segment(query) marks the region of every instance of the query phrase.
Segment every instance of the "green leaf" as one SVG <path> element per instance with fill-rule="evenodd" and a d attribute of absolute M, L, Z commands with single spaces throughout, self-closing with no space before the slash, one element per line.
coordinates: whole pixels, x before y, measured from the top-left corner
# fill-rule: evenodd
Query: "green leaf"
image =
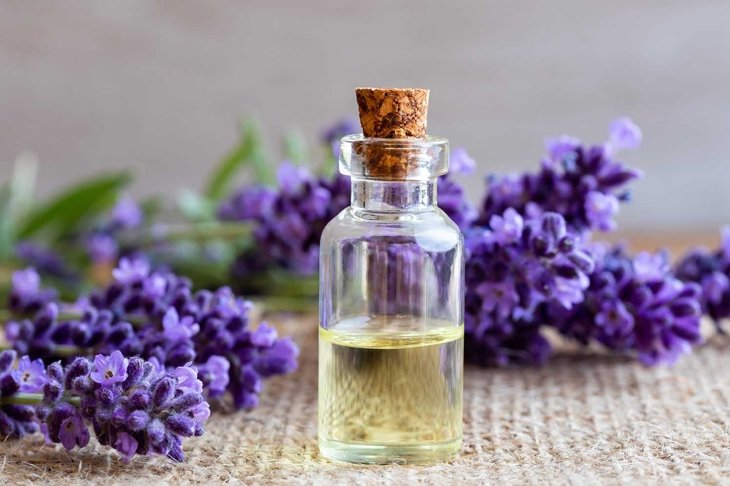
<path fill-rule="evenodd" d="M 182 215 L 187 219 L 196 222 L 216 221 L 215 205 L 212 201 L 189 189 L 183 189 L 180 193 L 177 199 L 177 205 Z"/>
<path fill-rule="evenodd" d="M 258 123 L 252 120 L 248 120 L 243 124 L 241 140 L 221 161 L 210 177 L 204 191 L 205 197 L 215 202 L 224 198 L 228 193 L 237 172 L 249 164 L 253 166 L 259 182 L 269 183 L 273 180 L 272 175 L 265 158 Z"/>
<path fill-rule="evenodd" d="M 0 187 L 0 258 L 6 258 L 12 254 L 15 244 L 16 230 L 19 221 L 27 212 L 32 205 L 37 171 L 37 159 L 33 154 L 23 153 L 16 159 L 13 172 L 9 182 Z"/>
<path fill-rule="evenodd" d="M 43 232 L 50 242 L 56 241 L 61 237 L 73 232 L 92 217 L 98 215 L 112 206 L 118 198 L 120 190 L 126 186 L 131 180 L 131 176 L 125 172 L 98 177 L 78 183 L 31 212 L 19 228 L 18 235 L 21 240 Z"/>
<path fill-rule="evenodd" d="M 308 158 L 308 146 L 305 138 L 301 131 L 297 130 L 290 130 L 285 136 L 283 140 L 284 146 L 284 152 L 287 159 L 298 165 L 304 164 Z"/>

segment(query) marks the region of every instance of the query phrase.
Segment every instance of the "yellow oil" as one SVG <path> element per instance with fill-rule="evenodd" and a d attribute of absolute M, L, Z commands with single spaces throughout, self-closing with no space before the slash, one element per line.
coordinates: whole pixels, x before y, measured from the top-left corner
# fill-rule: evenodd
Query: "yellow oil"
<path fill-rule="evenodd" d="M 424 321 L 389 316 L 341 322 L 327 329 L 320 328 L 319 355 L 319 443 L 322 454 L 333 459 L 365 463 L 422 462 L 443 459 L 456 453 L 460 447 L 462 434 L 463 346 L 463 327 L 444 322 Z"/>

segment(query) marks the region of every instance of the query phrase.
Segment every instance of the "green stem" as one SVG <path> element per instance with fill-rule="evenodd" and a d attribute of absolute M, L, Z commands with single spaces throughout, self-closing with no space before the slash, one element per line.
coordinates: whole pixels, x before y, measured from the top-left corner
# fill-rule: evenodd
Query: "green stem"
<path fill-rule="evenodd" d="M 56 345 L 52 351 L 52 355 L 59 358 L 63 358 L 81 356 L 94 354 L 86 351 L 92 351 L 92 348 L 84 348 L 72 345 Z M 11 345 L 7 344 L 0 344 L 0 352 L 14 349 Z"/>
<path fill-rule="evenodd" d="M 268 296 L 260 296 L 252 299 L 255 304 L 261 305 L 266 312 L 280 312 L 284 311 L 297 312 L 311 312 L 316 310 L 318 305 L 317 300 L 309 297 L 290 297 Z"/>
<path fill-rule="evenodd" d="M 245 223 L 237 222 L 211 222 L 205 223 L 174 225 L 159 225 L 149 229 L 123 232 L 120 236 L 120 240 L 123 245 L 138 246 L 149 246 L 164 242 L 186 241 L 191 240 L 201 242 L 217 239 L 228 239 L 245 238 L 251 234 L 251 226 Z"/>
<path fill-rule="evenodd" d="M 20 392 L 13 395 L 0 397 L 0 405 L 14 404 L 17 405 L 37 405 L 43 402 L 43 393 L 24 393 Z M 76 406 L 80 405 L 81 401 L 80 397 L 69 396 L 64 399 L 66 402 Z"/>

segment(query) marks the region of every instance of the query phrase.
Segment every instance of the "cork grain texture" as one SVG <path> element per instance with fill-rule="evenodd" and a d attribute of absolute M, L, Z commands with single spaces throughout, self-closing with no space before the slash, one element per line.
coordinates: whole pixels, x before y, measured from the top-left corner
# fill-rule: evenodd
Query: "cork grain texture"
<path fill-rule="evenodd" d="M 429 90 L 414 88 L 357 88 L 355 91 L 361 125 L 364 137 L 379 139 L 397 139 L 422 138 L 426 136 L 429 98 Z M 356 145 L 355 150 L 365 159 L 369 176 L 377 178 L 396 180 L 404 178 L 417 162 L 408 150 L 395 150 L 376 144 Z"/>
<path fill-rule="evenodd" d="M 8 484 L 123 485 L 234 484 L 499 484 L 530 483 L 619 484 L 623 483 L 720 484 L 730 476 L 730 373 L 730 340 L 718 335 L 672 368 L 647 369 L 632 361 L 572 347 L 559 348 L 551 361 L 543 368 L 481 369 L 467 366 L 465 374 L 464 409 L 464 443 L 460 454 L 449 462 L 427 465 L 359 466 L 329 462 L 318 454 L 316 433 L 317 363 L 317 322 L 313 317 L 279 317 L 270 319 L 283 333 L 291 333 L 302 348 L 301 367 L 293 376 L 279 377 L 267 383 L 259 408 L 249 412 L 230 413 L 216 409 L 202 437 L 185 442 L 186 462 L 178 465 L 161 458 L 138 457 L 125 466 L 114 453 L 101 446 L 67 452 L 61 447 L 45 445 L 39 435 L 0 443 L 0 477 Z"/>

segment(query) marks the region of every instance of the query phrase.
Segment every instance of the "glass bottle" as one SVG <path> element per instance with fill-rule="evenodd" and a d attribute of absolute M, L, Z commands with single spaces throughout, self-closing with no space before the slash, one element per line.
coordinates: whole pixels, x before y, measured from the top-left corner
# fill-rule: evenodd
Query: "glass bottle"
<path fill-rule="evenodd" d="M 321 238 L 319 358 L 319 444 L 322 455 L 342 461 L 367 463 L 420 462 L 442 459 L 455 454 L 461 446 L 462 430 L 463 352 L 463 240 L 459 228 L 437 206 L 437 178 L 448 171 L 448 141 L 441 138 L 370 138 L 353 134 L 341 140 L 340 171 L 352 178 L 351 204 L 327 225 Z"/>

